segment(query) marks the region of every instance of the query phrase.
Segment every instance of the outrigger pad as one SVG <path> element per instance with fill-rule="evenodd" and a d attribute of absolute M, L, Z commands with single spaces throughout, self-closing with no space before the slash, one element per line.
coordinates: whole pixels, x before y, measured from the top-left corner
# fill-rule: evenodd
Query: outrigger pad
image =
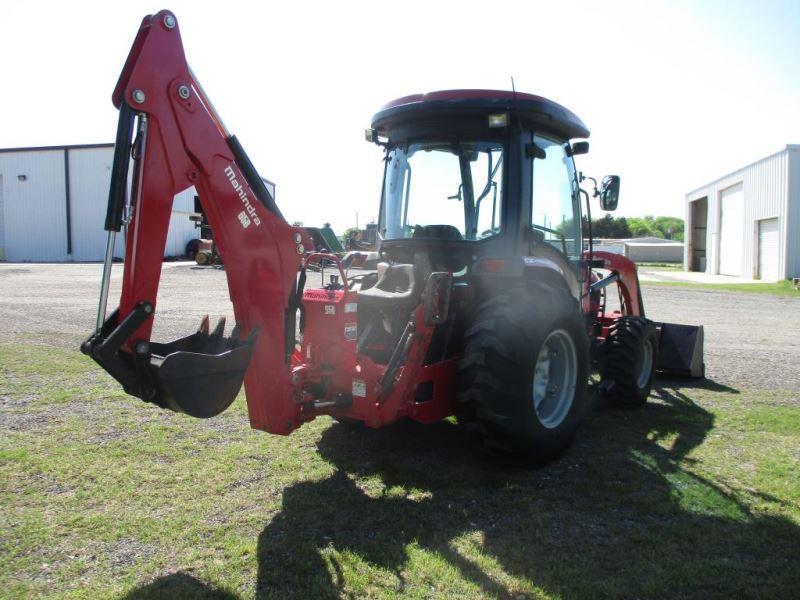
<path fill-rule="evenodd" d="M 660 329 L 658 361 L 657 370 L 667 374 L 700 378 L 705 377 L 705 367 L 703 359 L 704 335 L 703 326 L 696 326 L 668 323 L 657 324 Z"/>

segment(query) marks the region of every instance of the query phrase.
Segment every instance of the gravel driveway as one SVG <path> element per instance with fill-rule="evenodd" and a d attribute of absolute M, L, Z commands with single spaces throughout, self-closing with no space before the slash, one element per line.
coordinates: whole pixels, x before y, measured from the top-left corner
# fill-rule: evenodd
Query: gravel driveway
<path fill-rule="evenodd" d="M 706 374 L 713 382 L 735 388 L 800 390 L 800 298 L 783 297 L 737 292 L 720 292 L 645 285 L 643 292 L 646 313 L 652 320 L 704 325 Z M 97 264 L 0 264 L 0 342 L 21 341 L 42 342 L 78 350 L 78 344 L 93 330 L 102 265 Z M 232 309 L 228 296 L 224 271 L 213 267 L 199 267 L 189 263 L 165 263 L 163 271 L 153 339 L 168 341 L 194 331 L 203 315 L 226 315 L 232 325 Z M 117 305 L 122 265 L 114 265 L 109 308 Z M 311 277 L 308 285 L 315 285 Z"/>

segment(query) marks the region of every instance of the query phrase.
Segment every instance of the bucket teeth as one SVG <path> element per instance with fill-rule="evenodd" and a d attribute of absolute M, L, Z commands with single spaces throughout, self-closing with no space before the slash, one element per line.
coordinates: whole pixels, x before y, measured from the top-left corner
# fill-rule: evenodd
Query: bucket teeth
<path fill-rule="evenodd" d="M 223 352 L 226 348 L 226 341 L 223 336 L 226 322 L 226 317 L 221 317 L 214 329 L 209 338 L 209 347 L 211 352 L 218 353 Z"/>
<path fill-rule="evenodd" d="M 209 330 L 209 316 L 205 315 L 201 320 L 200 324 L 198 328 L 198 333 L 207 334 L 208 334 Z"/>
<path fill-rule="evenodd" d="M 224 316 L 220 318 L 211 335 L 212 338 L 221 338 L 224 332 L 226 322 L 226 318 Z"/>

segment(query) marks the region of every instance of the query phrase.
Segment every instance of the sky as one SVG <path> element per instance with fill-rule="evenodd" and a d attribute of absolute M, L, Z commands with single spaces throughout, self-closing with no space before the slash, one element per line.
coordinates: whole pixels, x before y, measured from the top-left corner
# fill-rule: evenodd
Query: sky
<path fill-rule="evenodd" d="M 577 168 L 598 178 L 610 173 L 622 176 L 619 215 L 684 215 L 685 193 L 800 140 L 800 1 L 542 2 L 405 1 L 400 3 L 358 2 L 213 2 L 173 0 L 168 6 L 134 0 L 122 2 L 56 2 L 0 0 L 3 18 L 0 22 L 0 148 L 9 147 L 112 142 L 117 118 L 110 96 L 142 17 L 168 7 L 177 15 L 188 61 L 231 132 L 236 134 L 262 175 L 277 183 L 276 200 L 287 219 L 315 226 L 329 220 L 337 231 L 377 217 L 382 168 L 380 148 L 364 141 L 363 131 L 376 111 L 388 100 L 413 93 L 456 88 L 509 89 L 512 75 L 518 90 L 546 96 L 576 112 L 591 130 L 590 154 L 576 158 Z"/>

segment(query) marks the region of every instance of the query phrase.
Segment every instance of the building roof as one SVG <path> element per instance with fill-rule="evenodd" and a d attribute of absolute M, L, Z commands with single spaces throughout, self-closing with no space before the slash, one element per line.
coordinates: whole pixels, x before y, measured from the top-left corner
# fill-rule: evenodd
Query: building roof
<path fill-rule="evenodd" d="M 683 247 L 685 243 L 677 241 L 668 240 L 664 241 L 666 242 L 658 243 L 647 241 L 624 241 L 624 246 L 647 247 Z"/>
<path fill-rule="evenodd" d="M 80 149 L 109 148 L 114 148 L 114 143 L 97 143 L 95 144 L 81 144 L 65 145 L 45 146 L 23 147 L 0 148 L 0 153 L 26 152 L 41 151 L 52 151 Z"/>
<path fill-rule="evenodd" d="M 607 244 L 638 243 L 661 244 L 672 243 L 676 240 L 670 240 L 665 238 L 661 238 L 653 236 L 643 236 L 645 237 L 633 238 L 596 238 L 594 243 Z"/>
<path fill-rule="evenodd" d="M 800 144 L 787 144 L 785 147 L 778 151 L 739 168 L 703 185 L 696 188 L 690 191 L 686 194 L 687 198 L 701 191 L 735 175 L 760 163 L 770 159 L 780 154 L 793 150 L 800 150 Z"/>

